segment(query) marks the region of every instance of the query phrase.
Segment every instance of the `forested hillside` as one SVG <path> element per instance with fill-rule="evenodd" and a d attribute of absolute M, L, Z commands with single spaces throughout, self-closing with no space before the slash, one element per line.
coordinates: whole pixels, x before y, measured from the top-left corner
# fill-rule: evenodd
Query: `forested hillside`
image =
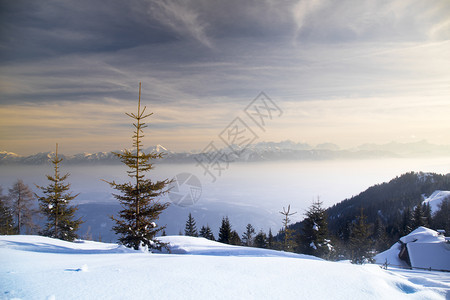
<path fill-rule="evenodd" d="M 331 233 L 345 235 L 347 225 L 354 221 L 362 208 L 367 218 L 367 223 L 376 223 L 378 216 L 389 233 L 395 236 L 401 229 L 404 215 L 409 211 L 411 214 L 415 207 L 436 190 L 450 190 L 450 174 L 443 175 L 432 173 L 421 173 L 410 172 L 395 178 L 388 182 L 373 186 L 356 196 L 338 203 L 327 209 L 329 229 Z"/>
<path fill-rule="evenodd" d="M 366 244 L 370 244 L 370 248 L 378 252 L 386 250 L 402 236 L 406 235 L 419 226 L 424 226 L 435 229 L 445 229 L 448 235 L 450 233 L 449 206 L 450 199 L 445 199 L 432 212 L 429 204 L 423 203 L 423 200 L 437 190 L 450 190 L 450 174 L 444 175 L 432 173 L 410 172 L 397 177 L 388 182 L 372 186 L 358 195 L 334 205 L 323 212 L 326 215 L 328 234 L 336 250 L 336 255 L 343 257 L 351 257 L 351 245 L 355 240 L 354 231 L 362 219 L 366 235 L 359 239 L 364 240 Z M 309 243 L 302 243 L 302 236 L 308 235 L 306 220 L 288 226 L 298 238 L 299 246 L 308 247 Z M 284 237 L 282 231 L 275 239 L 280 240 Z"/>

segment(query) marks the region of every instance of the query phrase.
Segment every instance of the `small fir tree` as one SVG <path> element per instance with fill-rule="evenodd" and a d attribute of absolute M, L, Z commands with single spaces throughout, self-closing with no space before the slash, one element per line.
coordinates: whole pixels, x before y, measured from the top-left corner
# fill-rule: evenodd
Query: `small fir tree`
<path fill-rule="evenodd" d="M 328 237 L 328 231 L 327 218 L 326 213 L 324 208 L 322 208 L 322 203 L 318 197 L 316 202 L 314 201 L 306 213 L 306 217 L 303 222 L 303 233 L 300 237 L 299 249 L 301 253 L 312 255 L 324 258 L 328 258 L 333 248 Z"/>
<path fill-rule="evenodd" d="M 290 205 L 288 205 L 288 209 L 286 210 L 283 206 L 283 212 L 279 212 L 284 216 L 283 223 L 283 229 L 284 239 L 283 246 L 282 250 L 287 251 L 291 251 L 291 253 L 294 249 L 295 244 L 293 240 L 293 230 L 289 228 L 289 225 L 290 221 L 289 217 L 297 213 L 298 212 L 290 213 Z"/>
<path fill-rule="evenodd" d="M 124 183 L 108 182 L 120 194 L 113 194 L 116 199 L 118 199 L 122 207 L 118 217 L 111 217 L 117 224 L 112 228 L 119 236 L 120 243 L 126 246 L 137 250 L 141 247 L 149 249 L 161 249 L 165 244 L 155 239 L 156 234 L 166 227 L 155 224 L 161 214 L 169 205 L 169 203 L 162 203 L 158 200 L 162 195 L 168 192 L 167 186 L 171 182 L 167 179 L 154 182 L 149 179 L 146 179 L 144 174 L 153 168 L 152 160 L 158 159 L 163 157 L 163 153 L 143 153 L 142 148 L 143 128 L 147 127 L 142 121 L 151 115 L 145 113 L 146 107 L 141 110 L 140 97 L 141 99 L 141 84 L 140 82 L 137 114 L 131 113 L 125 113 L 134 120 L 133 151 L 125 150 L 121 153 L 114 153 L 129 169 L 127 172 L 132 181 Z"/>
<path fill-rule="evenodd" d="M 202 226 L 200 232 L 200 236 L 210 240 L 215 241 L 215 238 L 211 229 L 207 223 L 206 227 L 204 226 Z"/>
<path fill-rule="evenodd" d="M 13 219 L 13 215 L 11 210 L 8 206 L 7 201 L 7 197 L 3 195 L 3 191 L 1 185 L 0 188 L 0 235 L 8 235 L 17 234 L 17 229 L 14 225 Z"/>
<path fill-rule="evenodd" d="M 363 209 L 361 209 L 360 217 L 358 216 L 357 220 L 352 229 L 350 237 L 351 262 L 355 264 L 363 264 L 369 262 L 373 262 L 372 255 L 373 257 L 372 248 L 372 243 L 370 239 L 369 240 L 370 232 L 369 227 L 366 221 L 367 217 L 363 213 Z"/>
<path fill-rule="evenodd" d="M 237 231 L 233 230 L 230 235 L 230 239 L 229 244 L 234 245 L 241 245 L 242 243 L 242 242 Z"/>
<path fill-rule="evenodd" d="M 224 217 L 222 220 L 222 223 L 220 229 L 219 227 L 219 231 L 218 242 L 219 242 L 227 244 L 230 244 L 231 234 L 231 226 L 228 217 Z"/>
<path fill-rule="evenodd" d="M 191 214 L 190 212 L 188 218 L 188 219 L 186 222 L 185 231 L 185 235 L 188 236 L 198 237 L 198 232 L 196 227 L 196 223 L 194 219 Z"/>
<path fill-rule="evenodd" d="M 35 196 L 29 187 L 19 178 L 10 189 L 8 197 L 10 202 L 10 206 L 13 214 L 15 218 L 15 222 L 17 229 L 18 234 L 22 234 L 26 231 L 26 234 L 30 234 L 37 230 L 37 226 L 33 220 L 33 216 L 37 214 L 37 212 L 34 208 Z"/>
<path fill-rule="evenodd" d="M 242 242 L 244 246 L 252 246 L 253 244 L 253 235 L 255 234 L 255 230 L 251 224 L 249 224 L 246 226 L 246 230 L 242 236 Z"/>
<path fill-rule="evenodd" d="M 62 176 L 60 175 L 59 166 L 60 162 L 64 159 L 58 157 L 58 144 L 56 144 L 56 150 L 51 162 L 54 168 L 54 176 L 47 175 L 47 179 L 51 182 L 46 187 L 36 186 L 44 192 L 44 196 L 38 197 L 40 209 L 43 215 L 48 219 L 43 232 L 43 235 L 64 240 L 71 241 L 75 240 L 78 237 L 76 233 L 81 223 L 82 223 L 81 218 L 75 220 L 74 215 L 78 208 L 70 205 L 70 202 L 78 196 L 78 194 L 74 195 L 69 191 L 71 185 L 63 182 L 68 178 L 69 174 L 68 173 Z"/>
<path fill-rule="evenodd" d="M 268 248 L 267 239 L 267 237 L 265 233 L 261 230 L 260 231 L 255 237 L 254 240 L 254 246 L 260 248 Z"/>

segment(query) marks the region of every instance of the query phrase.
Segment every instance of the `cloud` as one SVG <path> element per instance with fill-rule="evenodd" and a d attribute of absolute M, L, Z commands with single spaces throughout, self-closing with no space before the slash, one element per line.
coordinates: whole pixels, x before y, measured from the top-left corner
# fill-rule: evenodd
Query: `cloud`
<path fill-rule="evenodd" d="M 379 1 L 363 0 L 356 3 L 351 0 L 336 1 L 322 0 L 309 1 L 301 0 L 294 6 L 293 13 L 297 28 L 296 38 L 303 41 L 336 42 L 366 41 L 371 40 L 399 42 L 425 40 L 431 36 L 441 40 L 449 39 L 448 31 L 444 30 L 438 35 L 433 33 L 441 27 L 445 29 L 450 13 L 450 6 L 448 1 L 440 0 L 425 2 L 418 0 L 405 1 L 401 0 L 387 1 Z"/>
<path fill-rule="evenodd" d="M 183 38 L 187 36 L 196 40 L 207 47 L 212 48 L 212 43 L 206 33 L 207 24 L 200 19 L 198 11 L 197 13 L 192 5 L 188 5 L 189 1 L 177 2 L 179 1 L 158 1 L 153 3 L 150 9 L 152 16 L 157 18 L 161 23 L 169 27 Z"/>
<path fill-rule="evenodd" d="M 313 17 L 311 15 L 315 12 L 319 10 L 324 4 L 325 6 L 325 1 L 321 0 L 315 0 L 309 1 L 299 0 L 294 6 L 292 11 L 293 15 L 296 25 L 296 30 L 295 37 L 297 37 L 299 33 L 304 26 L 307 21 L 308 16 L 309 18 Z"/>
<path fill-rule="evenodd" d="M 4 117 L 17 127 L 4 123 L 9 142 L 25 136 L 36 143 L 39 138 L 52 140 L 52 130 L 75 140 L 81 145 L 82 137 L 96 144 L 105 141 L 109 146 L 117 144 L 111 134 L 104 138 L 95 126 L 111 127 L 125 140 L 120 124 L 110 124 L 108 118 L 119 118 L 110 106 L 116 105 L 133 108 L 136 100 L 138 83 L 143 82 L 143 98 L 157 111 L 155 137 L 188 150 L 189 140 L 194 141 L 202 148 L 205 141 L 214 136 L 261 91 L 280 101 L 280 105 L 294 103 L 299 105 L 316 103 L 326 118 L 320 125 L 316 122 L 302 123 L 302 114 L 298 115 L 299 123 L 282 122 L 285 126 L 282 134 L 294 134 L 290 127 L 313 125 L 323 129 L 322 142 L 326 139 L 327 124 L 343 121 L 325 109 L 327 105 L 342 113 L 352 113 L 346 104 L 350 102 L 361 115 L 358 121 L 383 116 L 362 110 L 372 99 L 436 99 L 450 94 L 449 85 L 450 2 L 442 0 L 379 1 L 281 0 L 185 0 L 124 0 L 92 1 L 46 0 L 28 3 L 21 1 L 4 1 L 0 3 L 0 107 Z M 437 132 L 443 132 L 442 117 L 431 123 Z M 88 108 L 102 110 L 97 121 L 89 112 Z M 21 117 L 31 119 L 21 128 L 17 122 Z M 307 114 L 314 114 L 312 105 Z M 21 116 L 20 109 L 28 114 Z"/>

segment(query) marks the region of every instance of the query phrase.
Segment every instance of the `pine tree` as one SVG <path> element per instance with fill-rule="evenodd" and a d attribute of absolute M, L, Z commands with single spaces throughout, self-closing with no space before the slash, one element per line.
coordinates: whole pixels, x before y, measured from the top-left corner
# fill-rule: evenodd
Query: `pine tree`
<path fill-rule="evenodd" d="M 420 201 L 419 203 L 415 208 L 413 214 L 413 230 L 421 226 L 425 226 L 425 218 L 423 210 L 422 204 Z"/>
<path fill-rule="evenodd" d="M 373 253 L 371 252 L 372 248 L 372 244 L 369 238 L 370 234 L 368 225 L 366 221 L 367 217 L 363 213 L 363 209 L 361 209 L 360 217 L 358 216 L 357 220 L 352 229 L 350 237 L 351 262 L 355 264 L 363 264 L 367 262 L 372 262 Z"/>
<path fill-rule="evenodd" d="M 78 196 L 69 192 L 70 184 L 65 184 L 64 181 L 68 178 L 69 174 L 68 173 L 62 176 L 60 175 L 59 166 L 60 162 L 64 159 L 58 157 L 58 144 L 56 144 L 56 151 L 51 161 L 54 168 L 54 176 L 47 175 L 47 179 L 50 181 L 49 185 L 45 187 L 37 186 L 45 195 L 41 197 L 38 197 L 40 209 L 47 219 L 47 223 L 44 228 L 43 235 L 68 241 L 72 241 L 78 237 L 76 232 L 82 222 L 81 219 L 74 220 L 74 215 L 78 208 L 70 205 L 70 202 Z"/>
<path fill-rule="evenodd" d="M 25 227 L 26 229 L 26 233 L 29 234 L 37 230 L 37 226 L 33 220 L 33 216 L 37 214 L 37 212 L 34 208 L 34 201 L 36 200 L 35 196 L 29 187 L 20 179 L 18 179 L 9 190 L 9 194 L 8 196 L 13 214 L 16 220 L 15 222 L 16 224 L 18 234 L 23 234 Z"/>
<path fill-rule="evenodd" d="M 118 217 L 111 217 L 117 224 L 112 228 L 116 233 L 120 235 L 119 240 L 123 245 L 137 249 L 141 247 L 145 247 L 149 249 L 159 249 L 166 245 L 155 239 L 156 234 L 165 228 L 157 225 L 155 222 L 159 219 L 159 215 L 169 206 L 169 203 L 161 203 L 158 198 L 167 192 L 167 185 L 171 182 L 167 179 L 155 182 L 145 178 L 145 173 L 153 169 L 153 164 L 149 161 L 162 158 L 163 154 L 159 153 L 143 153 L 142 148 L 143 128 L 147 127 L 142 121 L 153 113 L 145 114 L 146 106 L 141 111 L 140 97 L 141 99 L 141 84 L 139 84 L 139 94 L 137 114 L 131 113 L 125 113 L 134 120 L 133 151 L 125 150 L 121 153 L 114 153 L 129 169 L 127 172 L 132 181 L 124 183 L 108 182 L 113 188 L 121 193 L 112 195 L 118 199 L 122 207 Z"/>
<path fill-rule="evenodd" d="M 269 228 L 269 232 L 267 238 L 267 248 L 271 249 L 275 249 L 274 241 L 274 237 L 272 233 L 271 228 Z"/>
<path fill-rule="evenodd" d="M 3 195 L 3 191 L 1 185 L 0 188 L 0 235 L 8 235 L 17 234 L 17 229 L 14 225 L 13 219 L 13 215 L 11 209 L 8 207 L 7 202 L 7 197 Z"/>
<path fill-rule="evenodd" d="M 450 233 L 450 197 L 448 197 L 445 199 L 439 204 L 438 209 L 434 214 L 434 216 L 432 222 L 434 229 L 442 229 L 446 231 L 447 237 Z"/>
<path fill-rule="evenodd" d="M 254 245 L 259 248 L 268 248 L 267 237 L 265 233 L 261 230 L 260 231 L 255 237 L 254 240 Z"/>
<path fill-rule="evenodd" d="M 316 201 L 312 203 L 312 204 L 306 213 L 306 217 L 303 222 L 303 233 L 300 237 L 299 249 L 301 253 L 312 255 L 324 258 L 328 258 L 333 248 L 332 248 L 329 238 L 328 240 L 327 218 L 326 213 L 324 208 L 322 208 L 322 203 L 318 197 Z"/>
<path fill-rule="evenodd" d="M 198 232 L 196 227 L 196 223 L 194 219 L 191 214 L 190 212 L 186 223 L 185 230 L 185 235 L 188 236 L 198 237 Z"/>
<path fill-rule="evenodd" d="M 430 227 L 432 223 L 431 209 L 430 204 L 430 203 L 425 203 L 423 206 L 424 224 L 425 227 Z"/>
<path fill-rule="evenodd" d="M 230 237 L 229 244 L 234 245 L 241 245 L 242 243 L 242 242 L 237 231 L 233 230 L 230 235 Z"/>
<path fill-rule="evenodd" d="M 375 247 L 376 250 L 380 252 L 385 250 L 390 246 L 388 237 L 386 231 L 386 229 L 380 217 L 378 216 L 374 225 L 373 236 Z"/>
<path fill-rule="evenodd" d="M 248 246 L 252 246 L 253 244 L 253 235 L 255 234 L 255 230 L 251 224 L 249 224 L 246 226 L 246 230 L 242 236 L 242 241 L 243 245 Z"/>
<path fill-rule="evenodd" d="M 231 234 L 231 226 L 228 217 L 224 217 L 222 220 L 222 223 L 220 229 L 219 227 L 219 231 L 218 242 L 219 242 L 227 244 L 230 244 Z"/>
<path fill-rule="evenodd" d="M 403 213 L 400 227 L 399 232 L 401 236 L 404 236 L 410 233 L 413 230 L 412 226 L 413 226 L 412 222 L 413 223 L 411 211 L 409 207 L 407 207 Z"/>
<path fill-rule="evenodd" d="M 210 240 L 215 241 L 215 238 L 211 229 L 207 223 L 206 227 L 204 226 L 202 226 L 199 235 L 200 233 L 200 236 Z"/>

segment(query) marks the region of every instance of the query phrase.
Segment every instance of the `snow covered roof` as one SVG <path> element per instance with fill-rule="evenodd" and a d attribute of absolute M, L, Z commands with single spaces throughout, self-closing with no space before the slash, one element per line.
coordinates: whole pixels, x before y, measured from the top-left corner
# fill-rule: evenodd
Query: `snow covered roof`
<path fill-rule="evenodd" d="M 423 227 L 419 227 L 408 235 L 400 239 L 405 243 L 406 243 L 412 267 L 415 268 L 429 268 L 437 270 L 445 270 L 450 271 L 450 244 L 446 243 L 445 238 L 437 233 L 439 232 Z"/>
<path fill-rule="evenodd" d="M 418 268 L 450 271 L 450 244 L 446 242 L 446 238 L 443 236 L 438 234 L 438 232 L 425 227 L 420 227 L 409 234 L 401 238 L 400 237 L 400 242 L 406 244 L 411 265 L 414 268 Z M 398 258 L 398 255 L 401 249 L 400 243 L 397 243 L 388 250 L 379 254 L 375 258 L 376 262 L 382 264 L 387 260 L 389 264 L 400 266 L 406 266 L 406 263 Z"/>
<path fill-rule="evenodd" d="M 407 235 L 403 237 L 400 238 L 400 241 L 406 244 L 409 243 L 413 242 L 422 243 L 431 243 L 442 242 L 442 238 L 438 238 L 438 232 L 428 228 L 424 227 L 419 227 Z"/>

